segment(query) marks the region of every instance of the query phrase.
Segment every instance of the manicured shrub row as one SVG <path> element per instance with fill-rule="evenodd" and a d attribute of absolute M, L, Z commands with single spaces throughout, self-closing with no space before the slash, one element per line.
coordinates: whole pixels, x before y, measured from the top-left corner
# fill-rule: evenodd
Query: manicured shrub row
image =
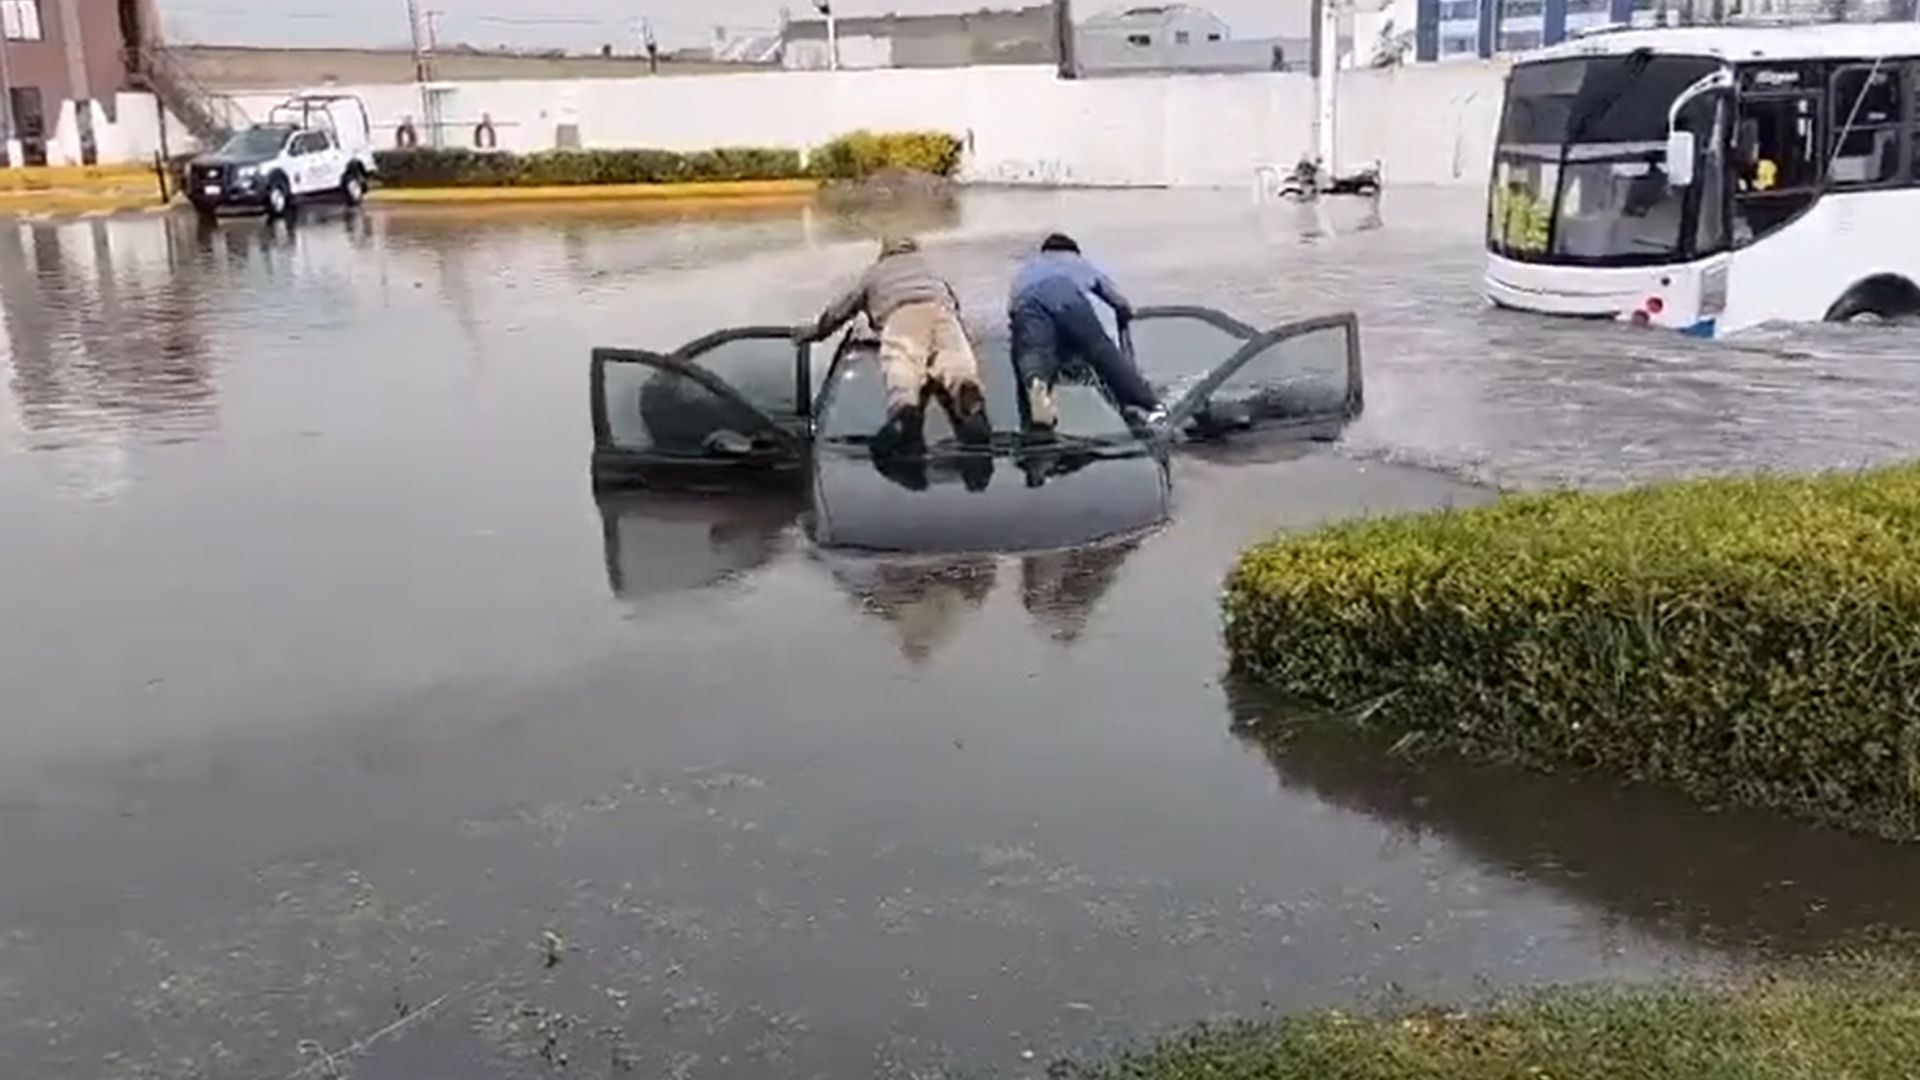
<path fill-rule="evenodd" d="M 835 180 L 859 179 L 884 170 L 905 169 L 949 176 L 958 169 L 962 141 L 948 134 L 933 132 L 872 133 L 861 131 L 838 138 L 806 155 L 793 148 L 733 147 L 686 153 L 651 149 L 552 151 L 529 154 L 453 149 L 386 150 L 376 153 L 381 184 L 394 187 L 493 187 L 814 179 Z"/>
<path fill-rule="evenodd" d="M 949 178 L 958 171 L 964 147 L 962 139 L 942 132 L 915 131 L 905 132 L 871 132 L 862 130 L 843 135 L 816 149 L 808 158 L 811 175 L 830 180 L 859 179 L 889 170 L 905 170 Z"/>
<path fill-rule="evenodd" d="M 1578 766 L 1670 782 L 1702 798 L 1767 806 L 1898 839 L 1920 837 L 1920 464 L 1852 474 L 1692 481 L 1606 494 L 1571 493 L 1511 498 L 1473 509 L 1344 524 L 1252 547 L 1229 576 L 1223 601 L 1227 643 L 1236 672 L 1314 705 L 1363 708 L 1371 724 L 1487 755 L 1543 766 Z"/>

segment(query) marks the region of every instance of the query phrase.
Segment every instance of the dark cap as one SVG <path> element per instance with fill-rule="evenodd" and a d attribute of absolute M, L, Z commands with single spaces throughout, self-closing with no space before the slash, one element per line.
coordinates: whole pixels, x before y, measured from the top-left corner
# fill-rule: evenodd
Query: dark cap
<path fill-rule="evenodd" d="M 1080 248 L 1075 240 L 1066 234 L 1056 232 L 1047 236 L 1040 246 L 1040 251 L 1059 251 L 1080 254 Z"/>

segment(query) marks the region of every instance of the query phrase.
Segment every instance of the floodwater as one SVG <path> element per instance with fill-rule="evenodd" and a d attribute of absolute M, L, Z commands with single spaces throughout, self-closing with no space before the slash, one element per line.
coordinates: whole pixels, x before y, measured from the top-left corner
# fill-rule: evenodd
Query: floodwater
<path fill-rule="evenodd" d="M 1248 538 L 1337 516 L 1480 501 L 1492 485 L 1597 484 L 1689 471 L 1859 464 L 1904 454 L 1920 421 L 1920 342 L 1903 330 L 1780 331 L 1733 346 L 1488 313 L 1473 298 L 1478 212 L 1469 196 L 1396 193 L 1373 223 L 1349 206 L 1316 223 L 1232 193 L 1004 194 L 887 224 L 923 228 L 973 306 L 990 315 L 1016 256 L 1046 227 L 1067 226 L 1145 303 L 1207 302 L 1258 324 L 1350 306 L 1363 317 L 1369 413 L 1339 447 L 1277 464 L 1181 463 L 1175 524 L 1117 548 L 927 563 L 830 558 L 808 552 L 785 506 L 591 497 L 587 484 L 586 351 L 594 344 L 668 346 L 723 324 L 800 321 L 867 257 L 870 222 L 790 214 L 703 221 L 396 212 L 312 219 L 293 232 L 242 220 L 207 236 L 175 219 L 0 227 L 0 303 L 8 377 L 0 383 L 0 747 L 0 1075 L 81 1078 L 1023 1076 L 1212 1014 L 1482 993 L 1491 986 L 1711 971 L 1915 928 L 1920 852 L 1832 836 L 1762 815 L 1705 813 L 1657 793 L 1396 758 L 1375 746 L 1288 736 L 1275 707 L 1222 683 L 1215 594 L 1234 553 Z"/>

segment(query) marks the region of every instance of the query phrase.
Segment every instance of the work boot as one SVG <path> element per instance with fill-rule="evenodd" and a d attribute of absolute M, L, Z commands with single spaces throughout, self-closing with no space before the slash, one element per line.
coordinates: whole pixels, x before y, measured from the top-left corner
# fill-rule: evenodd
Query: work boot
<path fill-rule="evenodd" d="M 1041 431 L 1052 431 L 1057 424 L 1058 416 L 1051 390 L 1044 380 L 1036 378 L 1029 381 L 1027 389 L 1030 422 L 1033 429 Z"/>
<path fill-rule="evenodd" d="M 985 446 L 992 442 L 992 428 L 986 412 L 984 397 L 979 386 L 973 383 L 965 383 L 953 395 L 954 426 L 956 435 L 960 442 L 972 446 Z"/>

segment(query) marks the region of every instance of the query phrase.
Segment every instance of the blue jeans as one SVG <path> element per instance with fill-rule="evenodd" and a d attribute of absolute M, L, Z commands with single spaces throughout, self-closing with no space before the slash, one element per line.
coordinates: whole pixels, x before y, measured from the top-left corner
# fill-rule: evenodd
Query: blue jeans
<path fill-rule="evenodd" d="M 1050 387 L 1054 385 L 1064 364 L 1084 362 L 1122 405 L 1150 411 L 1158 406 L 1157 395 L 1136 366 L 1107 333 L 1087 296 L 1066 278 L 1049 278 L 1014 299 L 1009 314 L 1013 361 L 1023 387 L 1037 378 Z"/>

